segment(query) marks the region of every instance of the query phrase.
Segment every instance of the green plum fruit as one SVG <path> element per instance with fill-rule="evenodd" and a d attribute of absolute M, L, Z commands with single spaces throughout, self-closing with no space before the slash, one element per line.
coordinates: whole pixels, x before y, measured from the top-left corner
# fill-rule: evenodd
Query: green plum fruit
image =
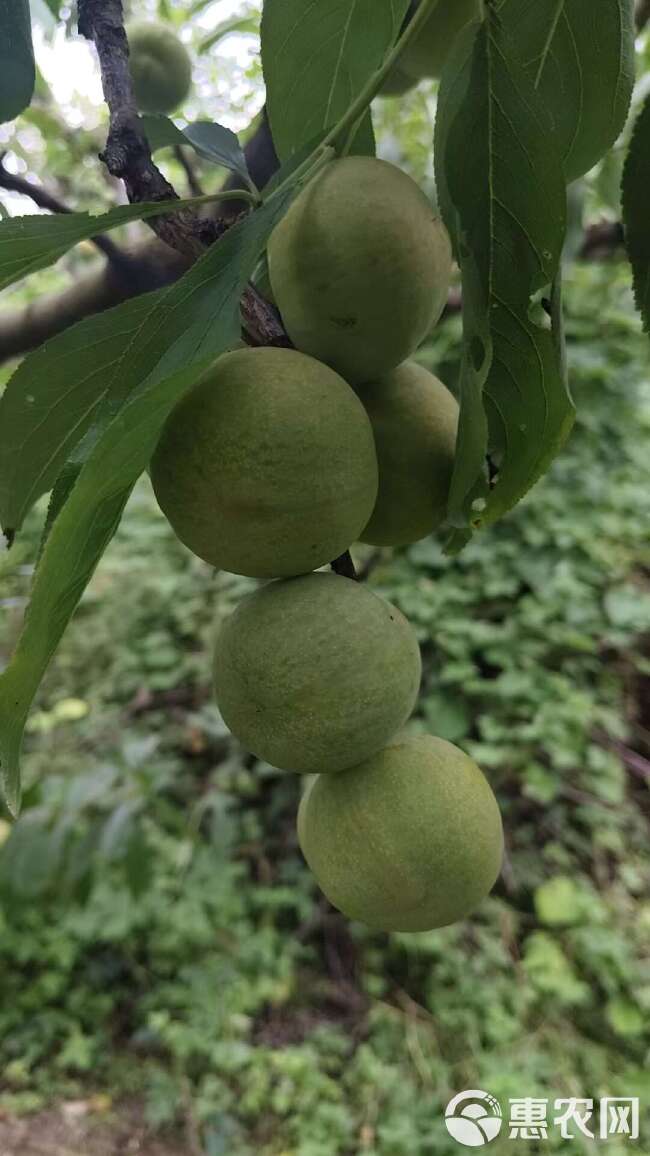
<path fill-rule="evenodd" d="M 330 365 L 352 384 L 373 380 L 399 364 L 415 350 L 441 313 L 447 298 L 451 268 L 451 247 L 447 231 L 419 186 L 399 168 L 371 157 L 352 156 L 331 162 L 298 196 L 270 238 L 268 253 L 271 285 L 286 328 L 296 347 Z"/>
<path fill-rule="evenodd" d="M 380 749 L 404 724 L 414 707 L 422 674 L 418 642 L 408 622 L 397 609 L 362 585 L 339 575 L 323 572 L 268 584 L 246 598 L 222 625 L 216 640 L 214 667 L 216 702 L 228 727 L 249 751 L 278 768 L 301 773 L 340 772 Z"/>
<path fill-rule="evenodd" d="M 180 539 L 196 554 L 217 568 L 253 577 L 271 578 L 307 573 L 340 556 L 362 531 L 373 509 L 378 487 L 376 453 L 369 418 L 353 390 L 332 369 L 296 351 L 270 348 L 244 348 L 223 355 L 169 416 L 151 464 L 151 477 L 158 502 Z"/>
<path fill-rule="evenodd" d="M 457 922 L 471 913 L 489 893 L 500 871 L 503 852 L 502 824 L 496 800 L 479 767 L 461 750 L 442 739 L 421 735 L 409 738 L 400 737 L 355 768 L 338 775 L 319 775 L 305 792 L 299 809 L 298 834 L 303 854 L 328 900 L 347 916 L 384 931 L 422 932 Z"/>
<path fill-rule="evenodd" d="M 406 47 L 399 60 L 399 68 L 406 74 L 415 79 L 439 77 L 455 41 L 461 31 L 469 22 L 480 20 L 481 10 L 481 0 L 438 0 L 438 3 L 420 31 Z"/>
<path fill-rule="evenodd" d="M 445 519 L 455 453 L 459 407 L 454 397 L 437 377 L 413 362 L 407 362 L 377 381 L 356 388 L 373 426 L 379 469 L 379 488 L 377 501 L 371 518 L 361 537 L 362 541 L 379 546 L 397 546 L 415 542 L 435 531 Z"/>
<path fill-rule="evenodd" d="M 186 99 L 191 89 L 192 73 L 191 59 L 185 47 L 173 31 L 164 24 L 153 22 L 134 22 L 127 26 L 130 57 L 130 67 L 137 106 L 142 112 L 164 114 L 170 113 Z"/>

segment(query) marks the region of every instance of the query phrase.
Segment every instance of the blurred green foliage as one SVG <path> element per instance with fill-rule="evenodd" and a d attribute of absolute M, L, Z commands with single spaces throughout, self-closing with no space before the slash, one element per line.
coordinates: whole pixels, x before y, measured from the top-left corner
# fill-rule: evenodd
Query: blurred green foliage
<path fill-rule="evenodd" d="M 465 746 L 484 767 L 499 795 L 506 827 L 507 860 L 497 891 L 470 922 L 440 932 L 408 937 L 371 934 L 330 911 L 300 859 L 293 828 L 300 781 L 253 761 L 230 739 L 210 699 L 209 670 L 215 614 L 226 613 L 251 585 L 247 580 L 214 574 L 175 541 L 143 481 L 53 665 L 29 727 L 25 811 L 17 826 L 0 825 L 0 1075 L 5 1106 L 23 1111 L 84 1088 L 142 1094 L 150 1121 L 161 1126 L 192 1122 L 208 1156 L 349 1156 L 451 1156 L 458 1151 L 441 1118 L 449 1096 L 466 1087 L 485 1087 L 499 1097 L 637 1095 L 649 1104 L 650 984 L 646 962 L 650 936 L 649 781 L 638 753 L 650 755 L 650 454 L 650 380 L 648 348 L 634 317 L 627 285 L 613 266 L 570 269 L 568 330 L 571 377 L 581 417 L 570 447 L 517 511 L 450 560 L 433 539 L 398 554 L 375 557 L 370 581 L 408 614 L 422 642 L 426 677 L 415 727 L 427 727 Z M 36 548 L 41 510 L 13 552 L 0 556 L 2 643 L 7 652 L 18 629 Z M 458 321 L 451 319 L 422 354 L 453 386 Z M 587 1140 L 561 1141 L 552 1127 L 546 1150 L 590 1152 Z M 620 1156 L 630 1145 L 612 1138 L 608 1152 Z M 512 1151 L 506 1131 L 490 1150 Z M 520 1141 L 517 1156 L 538 1151 L 534 1142 Z"/>
<path fill-rule="evenodd" d="M 450 560 L 434 540 L 376 560 L 370 580 L 412 619 L 423 645 L 425 680 L 416 727 L 427 727 L 466 747 L 481 762 L 499 795 L 506 827 L 507 860 L 496 892 L 472 921 L 444 931 L 411 937 L 374 935 L 339 918 L 321 899 L 299 856 L 293 827 L 300 781 L 254 762 L 229 737 L 209 697 L 210 651 L 216 613 L 226 613 L 251 584 L 213 573 L 175 541 L 143 480 L 52 667 L 29 724 L 25 812 L 15 828 L 0 818 L 0 1093 L 4 1109 L 23 1112 L 88 1089 L 142 1096 L 150 1121 L 199 1133 L 206 1156 L 453 1156 L 460 1150 L 445 1131 L 441 1114 L 452 1093 L 481 1086 L 500 1097 L 637 1095 L 650 1104 L 649 856 L 650 658 L 650 360 L 622 273 L 609 265 L 568 270 L 568 353 L 580 419 L 569 448 L 517 511 Z M 96 160 L 105 131 L 105 110 L 79 91 L 57 104 L 41 75 L 38 102 L 4 138 L 21 171 L 35 175 L 75 207 L 101 209 L 115 200 Z M 256 38 L 245 61 L 228 51 L 228 30 L 216 3 L 149 0 L 139 7 L 177 24 L 196 55 L 195 89 L 186 117 L 208 117 L 242 130 L 262 105 Z M 431 138 L 436 86 L 424 84 L 403 100 L 377 101 L 376 120 L 383 155 L 408 169 L 433 196 Z M 0 658 L 6 658 L 19 630 L 44 509 L 39 510 L 10 554 L 0 554 Z M 579 247 L 582 216 L 619 213 L 620 148 L 575 190 L 573 249 Z M 18 306 L 74 277 L 96 256 L 87 245 L 7 299 Z M 444 323 L 421 357 L 454 385 L 460 322 Z M 533 1142 L 510 1143 L 505 1132 L 489 1151 L 529 1156 L 541 1149 Z M 545 1150 L 594 1153 L 588 1140 L 561 1141 L 552 1128 Z M 236 15 L 246 35 L 255 27 L 260 3 L 246 0 Z M 180 192 L 187 178 L 171 154 L 161 161 Z M 219 171 L 194 162 L 206 190 L 217 187 Z M 632 1145 L 611 1139 L 609 1156 L 622 1156 Z M 648 67 L 647 37 L 638 53 Z"/>

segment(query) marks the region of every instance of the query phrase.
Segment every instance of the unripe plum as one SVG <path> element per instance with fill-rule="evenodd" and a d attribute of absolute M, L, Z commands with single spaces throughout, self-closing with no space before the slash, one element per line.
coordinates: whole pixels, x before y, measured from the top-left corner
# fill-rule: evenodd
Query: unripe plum
<path fill-rule="evenodd" d="M 370 157 L 352 156 L 331 162 L 299 195 L 271 236 L 268 252 L 271 285 L 287 331 L 297 347 L 332 366 L 351 384 L 369 381 L 397 366 L 415 350 L 442 312 L 447 297 L 451 268 L 451 247 L 446 229 L 419 186 L 405 173 L 389 163 Z"/>
<path fill-rule="evenodd" d="M 439 738 L 424 735 L 397 739 L 357 767 L 338 775 L 322 775 L 314 780 L 301 800 L 297 830 L 302 851 L 322 890 L 333 905 L 348 916 L 379 930 L 414 932 L 442 927 L 467 917 L 489 893 L 499 873 L 503 854 L 502 824 L 496 800 L 478 765 L 458 748 Z"/>
<path fill-rule="evenodd" d="M 317 573 L 290 580 L 270 583 L 245 599 L 222 625 L 215 645 L 214 680 L 217 704 L 226 723 L 247 749 L 279 769 L 306 773 L 343 771 L 381 748 L 403 726 L 415 704 L 422 672 L 418 642 L 408 622 L 396 608 L 361 584 L 333 573 Z"/>

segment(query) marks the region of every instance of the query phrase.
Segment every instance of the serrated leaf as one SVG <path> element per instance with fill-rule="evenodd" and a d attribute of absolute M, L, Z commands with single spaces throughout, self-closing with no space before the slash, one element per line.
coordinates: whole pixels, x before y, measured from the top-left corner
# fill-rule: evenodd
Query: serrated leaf
<path fill-rule="evenodd" d="M 623 216 L 628 254 L 632 265 L 636 305 L 642 317 L 644 328 L 650 334 L 650 213 L 648 208 L 650 184 L 650 98 L 648 98 L 636 120 L 624 169 L 622 191 Z"/>
<path fill-rule="evenodd" d="M 230 229 L 178 282 L 163 293 L 134 336 L 131 323 L 133 300 L 112 311 L 117 326 L 124 319 L 125 336 L 119 361 L 131 385 L 130 398 L 108 425 L 81 470 L 78 480 L 55 521 L 37 568 L 23 630 L 10 664 L 0 678 L 0 769 L 8 805 L 15 811 L 20 799 L 20 750 L 27 713 L 47 665 L 102 554 L 115 531 L 132 486 L 149 461 L 169 412 L 208 365 L 237 339 L 239 332 L 239 301 L 246 284 L 274 226 L 282 216 L 292 195 L 287 191 Z"/>
<path fill-rule="evenodd" d="M 207 196 L 192 199 L 119 206 L 103 214 L 94 215 L 84 212 L 54 215 L 36 214 L 23 217 L 14 217 L 0 223 L 0 290 L 33 273 L 54 263 L 75 245 L 96 235 L 140 219 L 145 220 L 205 203 L 212 198 Z"/>
<path fill-rule="evenodd" d="M 299 149 L 322 130 L 335 125 L 370 77 L 381 65 L 389 48 L 397 38 L 408 7 L 408 0 L 307 0 L 265 0 L 261 28 L 262 61 L 267 93 L 267 106 L 274 144 L 281 161 Z M 375 152 L 371 120 L 367 113 L 354 145 L 354 152 Z"/>
<path fill-rule="evenodd" d="M 139 371 L 138 358 L 125 365 L 131 342 L 136 342 L 148 317 L 165 296 L 165 290 L 132 299 L 127 311 L 122 306 L 85 319 L 25 357 L 10 380 L 0 401 L 0 524 L 6 532 L 16 532 L 20 527 L 27 512 L 40 495 L 50 490 L 66 461 L 96 419 L 103 402 L 108 396 L 117 402 L 126 395 Z"/>
<path fill-rule="evenodd" d="M 0 0 L 0 123 L 12 120 L 30 104 L 35 84 L 35 68 L 32 42 L 30 12 L 28 0 Z"/>
<path fill-rule="evenodd" d="M 245 156 L 236 134 L 224 126 L 212 122 L 200 121 L 187 125 L 184 129 L 180 129 L 167 117 L 147 115 L 142 117 L 145 131 L 152 151 L 171 146 L 190 146 L 203 158 L 214 164 L 224 167 L 240 176 L 247 185 L 251 183 Z"/>
<path fill-rule="evenodd" d="M 209 161 L 227 168 L 243 178 L 249 184 L 250 178 L 245 157 L 237 136 L 229 129 L 219 124 L 205 121 L 191 123 L 183 130 L 183 134 L 198 154 Z"/>
<path fill-rule="evenodd" d="M 513 44 L 529 78 L 537 89 L 553 123 L 564 165 L 567 183 L 590 170 L 615 142 L 625 123 L 630 104 L 634 80 L 634 0 L 500 0 L 499 12 L 512 34 Z"/>
<path fill-rule="evenodd" d="M 436 129 L 436 174 L 441 209 L 454 240 L 462 274 L 464 343 L 461 377 L 461 412 L 457 455 L 449 506 L 450 523 L 458 529 L 457 546 L 465 543 L 469 528 L 479 528 L 512 507 L 539 477 L 568 434 L 574 416 L 556 343 L 548 325 L 535 314 L 534 298 L 557 274 L 564 236 L 566 203 L 564 174 L 555 138 L 537 93 L 519 65 L 506 24 L 489 2 L 483 23 L 463 33 L 442 78 Z M 485 465 L 488 449 L 494 455 L 499 477 L 490 485 Z"/>

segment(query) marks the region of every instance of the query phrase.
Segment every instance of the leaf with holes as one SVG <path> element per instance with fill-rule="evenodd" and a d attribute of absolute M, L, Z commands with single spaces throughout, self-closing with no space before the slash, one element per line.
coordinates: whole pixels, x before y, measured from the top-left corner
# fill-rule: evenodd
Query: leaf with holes
<path fill-rule="evenodd" d="M 30 104 L 34 90 L 35 78 L 35 69 L 31 30 L 30 10 L 28 0 L 0 0 L 0 123 L 12 120 Z"/>
<path fill-rule="evenodd" d="M 650 179 L 650 99 L 648 97 L 635 124 L 624 170 L 622 192 L 623 216 L 628 252 L 633 269 L 635 300 L 642 317 L 645 330 L 650 334 L 650 222 L 649 201 Z"/>
<path fill-rule="evenodd" d="M 130 302 L 112 311 L 117 332 L 124 320 L 122 348 L 115 347 L 113 357 L 103 371 L 109 381 L 124 372 L 124 397 L 129 386 L 128 399 L 99 438 L 51 529 L 37 568 L 23 630 L 9 666 L 0 677 L 0 766 L 7 802 L 15 812 L 20 802 L 20 750 L 25 722 L 32 699 L 71 616 L 101 556 L 116 529 L 130 491 L 152 455 L 167 416 L 179 399 L 211 362 L 238 339 L 240 329 L 239 300 L 270 233 L 286 210 L 291 194 L 279 196 L 232 228 L 173 286 L 158 298 L 134 335 Z"/>
<path fill-rule="evenodd" d="M 441 209 L 454 238 L 463 280 L 464 351 L 461 378 L 461 413 L 457 456 L 449 504 L 450 523 L 459 530 L 458 543 L 466 539 L 469 530 L 489 522 L 513 506 L 539 477 L 568 434 L 574 416 L 555 336 L 534 299 L 557 275 L 565 228 L 565 185 L 560 155 L 540 98 L 518 63 L 506 22 L 489 6 L 482 24 L 464 32 L 442 79 L 436 129 L 436 170 Z M 488 450 L 498 474 L 491 484 L 485 467 Z"/>
<path fill-rule="evenodd" d="M 298 150 L 321 131 L 336 123 L 383 61 L 388 50 L 396 40 L 408 7 L 407 0 L 305 0 L 265 0 L 262 21 L 262 61 L 267 92 L 267 105 L 274 143 L 281 161 Z M 367 113 L 355 141 L 353 151 L 375 153 L 371 119 Z"/>
<path fill-rule="evenodd" d="M 512 34 L 513 45 L 528 76 L 538 91 L 553 122 L 564 164 L 567 181 L 572 181 L 592 168 L 614 143 L 625 124 L 634 82 L 634 0 L 543 0 L 500 0 L 499 14 Z"/>

